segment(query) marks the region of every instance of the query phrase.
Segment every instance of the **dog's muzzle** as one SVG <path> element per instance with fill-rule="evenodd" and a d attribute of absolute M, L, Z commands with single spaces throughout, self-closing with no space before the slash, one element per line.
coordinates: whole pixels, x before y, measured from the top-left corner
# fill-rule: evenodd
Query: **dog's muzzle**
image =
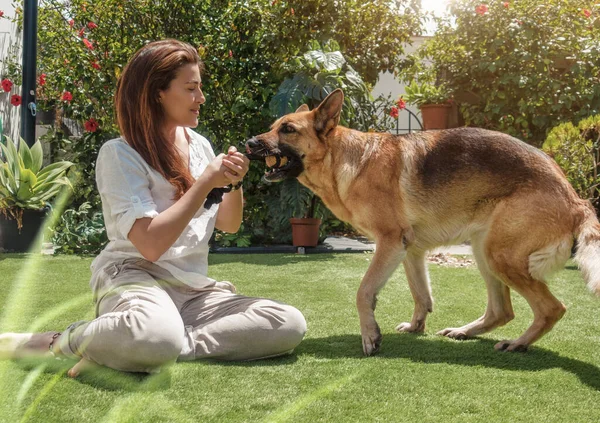
<path fill-rule="evenodd" d="M 255 137 L 253 137 L 246 142 L 246 156 L 251 160 L 264 161 L 268 168 L 264 176 L 265 181 L 276 182 L 288 178 L 294 178 L 300 175 L 304 169 L 301 156 L 297 153 L 293 147 L 285 144 L 272 148 L 267 145 L 263 142 Z"/>

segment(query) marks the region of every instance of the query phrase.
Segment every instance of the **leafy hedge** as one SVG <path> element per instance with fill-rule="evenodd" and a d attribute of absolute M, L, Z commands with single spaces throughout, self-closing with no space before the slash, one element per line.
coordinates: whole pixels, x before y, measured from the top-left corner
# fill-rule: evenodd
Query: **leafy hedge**
<path fill-rule="evenodd" d="M 595 209 L 600 211 L 600 114 L 581 120 L 576 126 L 569 122 L 560 125 L 552 129 L 543 145 L 543 150 L 553 157 L 563 170 L 569 181 L 582 198 L 590 200 Z"/>
<path fill-rule="evenodd" d="M 403 78 L 411 80 L 417 77 L 443 82 L 455 95 L 466 124 L 503 131 L 537 145 L 542 143 L 548 131 L 558 123 L 575 121 L 600 112 L 600 46 L 598 34 L 600 27 L 600 6 L 591 2 L 576 0 L 529 0 L 507 1 L 457 0 L 451 2 L 448 16 L 439 20 L 439 28 L 434 37 L 412 58 L 410 70 L 402 74 Z M 425 59 L 431 62 L 431 68 L 424 67 Z"/>
<path fill-rule="evenodd" d="M 240 146 L 247 139 L 266 130 L 275 118 L 267 106 L 281 83 L 299 70 L 293 60 L 309 50 L 309 42 L 316 41 L 323 45 L 329 40 L 337 40 L 342 53 L 368 86 L 374 83 L 380 70 L 394 70 L 402 51 L 402 43 L 419 31 L 420 22 L 415 0 L 353 0 L 340 2 L 336 0 L 283 1 L 275 0 L 157 0 L 153 1 L 89 0 L 46 0 L 40 4 L 38 31 L 38 65 L 44 84 L 38 87 L 38 102 L 41 109 L 58 109 L 56 129 L 47 139 L 55 156 L 66 157 L 77 163 L 81 182 L 71 205 L 70 227 L 97 221 L 94 214 L 100 210 L 100 202 L 95 189 L 93 168 L 99 147 L 106 140 L 116 136 L 113 99 L 115 85 L 123 67 L 134 52 L 150 40 L 175 37 L 196 46 L 206 65 L 203 87 L 207 101 L 202 110 L 202 118 L 198 130 L 212 141 L 216 151 L 223 151 L 230 145 Z M 227 242 L 237 243 L 278 241 L 282 234 L 270 224 L 271 217 L 263 199 L 278 196 L 281 186 L 266 186 L 262 181 L 263 167 L 253 164 L 245 184 L 246 205 L 243 230 L 240 234 L 226 237 Z M 2 75 L 19 82 L 20 58 L 7 58 L 11 75 Z M 76 242 L 60 234 L 55 241 L 71 243 L 63 250 L 77 252 Z M 84 137 L 72 137 L 66 128 L 74 124 L 84 131 Z M 80 209 L 83 203 L 89 203 L 91 207 Z M 86 253 L 94 250 L 86 247 Z"/>

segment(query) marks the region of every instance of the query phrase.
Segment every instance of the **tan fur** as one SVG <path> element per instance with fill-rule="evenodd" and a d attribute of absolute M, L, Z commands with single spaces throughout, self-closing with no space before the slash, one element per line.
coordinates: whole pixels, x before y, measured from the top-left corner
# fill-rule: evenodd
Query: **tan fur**
<path fill-rule="evenodd" d="M 363 133 L 337 125 L 344 95 L 337 89 L 317 108 L 311 111 L 304 107 L 278 120 L 267 133 L 257 136 L 256 142 L 274 149 L 286 144 L 302 155 L 304 170 L 298 177 L 299 181 L 317 194 L 334 214 L 374 240 L 377 246 L 375 255 L 358 291 L 357 301 L 365 354 L 370 355 L 379 349 L 381 336 L 374 314 L 377 294 L 399 264 L 403 262 L 415 304 L 412 320 L 397 326 L 399 332 L 424 332 L 427 313 L 432 311 L 433 301 L 425 261 L 426 252 L 436 247 L 471 240 L 476 260 L 488 291 L 488 305 L 483 317 L 462 327 L 443 329 L 440 334 L 459 339 L 470 337 L 489 331 L 508 322 L 514 317 L 510 299 L 511 288 L 525 297 L 534 312 L 534 321 L 524 334 L 516 340 L 499 342 L 495 348 L 508 351 L 523 350 L 550 330 L 565 312 L 565 306 L 551 294 L 544 281 L 547 274 L 563 266 L 569 256 L 575 237 L 579 244 L 577 258 L 590 289 L 600 294 L 600 225 L 591 206 L 577 196 L 557 165 L 544 153 L 505 134 L 472 128 L 425 132 L 403 136 L 380 133 Z M 279 131 L 285 125 L 293 125 L 297 132 L 289 134 Z"/>

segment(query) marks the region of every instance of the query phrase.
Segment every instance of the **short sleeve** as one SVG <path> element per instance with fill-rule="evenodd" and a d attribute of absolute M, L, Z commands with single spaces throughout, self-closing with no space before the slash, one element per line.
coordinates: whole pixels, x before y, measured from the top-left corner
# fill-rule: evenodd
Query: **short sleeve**
<path fill-rule="evenodd" d="M 123 142 L 116 141 L 105 144 L 100 150 L 96 164 L 96 179 L 98 190 L 101 196 L 106 221 L 109 219 L 114 222 L 117 230 L 123 238 L 127 239 L 129 233 L 136 220 L 145 217 L 154 217 L 158 215 L 157 207 L 152 197 L 149 185 L 149 177 L 143 163 L 143 159 L 129 146 Z"/>

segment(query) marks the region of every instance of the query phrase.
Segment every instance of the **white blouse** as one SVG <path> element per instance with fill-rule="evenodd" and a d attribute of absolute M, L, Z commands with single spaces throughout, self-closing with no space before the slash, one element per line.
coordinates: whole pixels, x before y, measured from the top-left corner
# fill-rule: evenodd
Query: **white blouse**
<path fill-rule="evenodd" d="M 99 271 L 116 262 L 129 258 L 144 258 L 127 237 L 136 219 L 147 217 L 154 217 L 174 204 L 175 188 L 159 173 L 155 170 L 129 145 L 121 137 L 106 142 L 100 149 L 96 164 L 96 181 L 102 202 L 102 208 L 109 242 L 102 252 L 96 257 L 91 266 L 93 275 L 91 283 L 93 285 Z M 201 288 L 214 285 L 215 281 L 207 277 L 209 241 L 214 229 L 219 204 L 213 204 L 208 210 L 201 206 L 176 241 L 155 263 L 168 271 L 177 279 L 194 288 Z M 191 130 L 186 128 L 190 139 L 189 148 L 189 170 L 196 180 L 215 157 L 212 147 L 207 139 Z"/>

